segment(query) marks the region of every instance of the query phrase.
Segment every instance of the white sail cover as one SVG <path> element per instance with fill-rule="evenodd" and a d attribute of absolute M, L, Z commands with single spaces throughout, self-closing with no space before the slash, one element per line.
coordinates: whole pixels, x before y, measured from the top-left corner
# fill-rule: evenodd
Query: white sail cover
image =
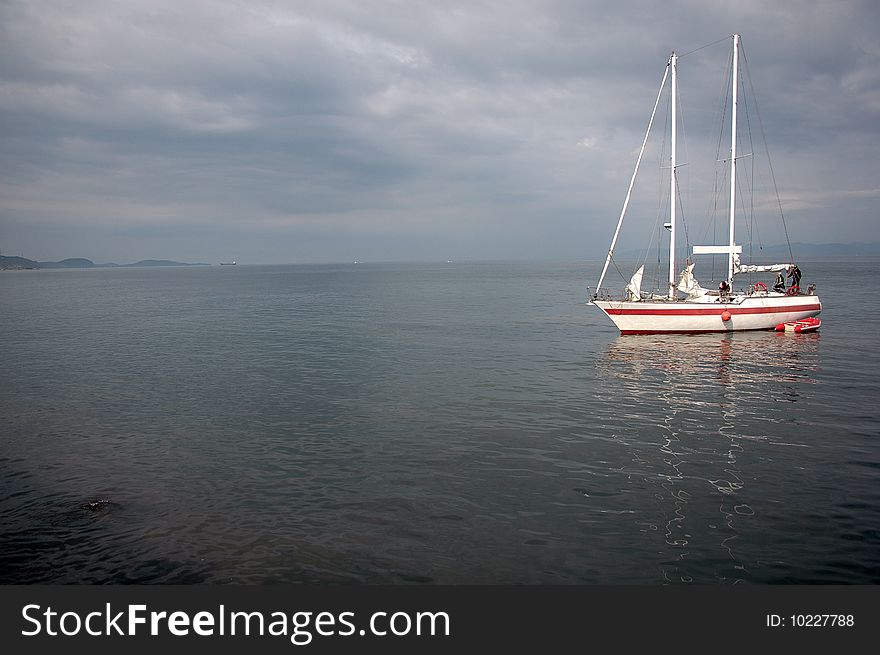
<path fill-rule="evenodd" d="M 641 297 L 641 284 L 644 272 L 644 265 L 642 265 L 633 275 L 630 281 L 626 286 L 627 295 L 627 299 L 638 301 Z"/>
<path fill-rule="evenodd" d="M 707 290 L 702 287 L 694 276 L 693 271 L 695 264 L 692 263 L 687 265 L 680 275 L 678 284 L 677 286 L 678 290 L 686 294 L 691 298 L 699 297 L 706 294 Z"/>
<path fill-rule="evenodd" d="M 734 255 L 734 274 L 762 272 L 780 272 L 787 271 L 794 265 L 790 263 L 762 265 L 745 265 L 740 263 L 740 259 L 738 255 Z"/>

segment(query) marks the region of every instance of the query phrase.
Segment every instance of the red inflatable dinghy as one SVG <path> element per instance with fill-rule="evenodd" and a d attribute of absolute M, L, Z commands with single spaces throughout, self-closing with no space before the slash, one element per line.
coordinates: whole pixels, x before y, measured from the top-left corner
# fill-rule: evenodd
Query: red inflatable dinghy
<path fill-rule="evenodd" d="M 786 322 L 778 324 L 775 328 L 776 331 L 781 332 L 793 332 L 800 333 L 817 331 L 821 325 L 821 320 L 815 317 L 811 317 L 802 320 Z"/>

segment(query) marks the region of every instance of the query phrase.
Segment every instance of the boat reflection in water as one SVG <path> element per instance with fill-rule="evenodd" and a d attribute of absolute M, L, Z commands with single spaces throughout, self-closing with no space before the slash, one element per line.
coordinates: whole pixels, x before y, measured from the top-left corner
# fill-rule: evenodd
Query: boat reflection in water
<path fill-rule="evenodd" d="M 816 437 L 801 425 L 811 412 L 810 397 L 817 381 L 819 333 L 799 335 L 769 332 L 722 335 L 618 337 L 597 360 L 602 405 L 601 424 L 604 433 L 626 449 L 621 474 L 624 494 L 631 485 L 641 498 L 655 498 L 655 503 L 633 509 L 636 526 L 661 554 L 660 579 L 671 582 L 722 582 L 771 580 L 776 550 L 763 551 L 761 534 L 772 517 L 764 509 L 778 510 L 780 488 L 788 470 Z"/>
<path fill-rule="evenodd" d="M 801 384 L 815 382 L 812 373 L 818 369 L 818 345 L 820 337 L 819 333 L 795 335 L 764 331 L 718 335 L 657 335 L 641 337 L 621 337 L 612 342 L 599 366 L 615 378 L 628 379 L 646 374 L 651 376 L 664 375 L 669 389 L 696 384 L 702 392 L 711 392 L 711 382 L 719 383 L 722 398 L 728 390 L 734 399 L 760 382 Z M 633 388 L 633 393 L 642 393 L 647 390 L 643 387 Z"/>

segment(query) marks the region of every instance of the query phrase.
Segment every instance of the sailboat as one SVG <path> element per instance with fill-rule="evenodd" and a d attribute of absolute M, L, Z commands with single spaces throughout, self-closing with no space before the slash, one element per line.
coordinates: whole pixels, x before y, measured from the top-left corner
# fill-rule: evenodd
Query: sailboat
<path fill-rule="evenodd" d="M 675 51 L 669 57 L 651 117 L 598 284 L 588 303 L 597 307 L 612 320 L 622 334 L 689 333 L 724 332 L 750 330 L 773 330 L 780 324 L 802 320 L 818 315 L 823 307 L 813 285 L 803 292 L 800 287 L 800 272 L 794 262 L 770 264 L 745 264 L 741 262 L 742 246 L 735 241 L 737 150 L 737 119 L 740 36 L 734 33 L 731 82 L 731 137 L 728 161 L 729 175 L 728 244 L 693 246 L 692 255 L 727 255 L 727 275 L 717 290 L 703 288 L 694 275 L 695 262 L 689 256 L 680 274 L 676 270 L 677 222 L 676 211 L 677 167 L 684 165 L 676 159 L 677 57 Z M 665 293 L 647 293 L 641 290 L 644 264 L 635 272 L 627 285 L 622 299 L 614 299 L 602 291 L 602 285 L 611 262 L 647 142 L 667 79 L 671 86 L 669 103 L 671 115 L 669 221 L 663 225 L 669 232 L 668 288 Z M 735 275 L 774 272 L 792 278 L 792 285 L 783 290 L 780 284 L 769 290 L 764 282 L 758 282 L 744 289 L 734 290 Z"/>

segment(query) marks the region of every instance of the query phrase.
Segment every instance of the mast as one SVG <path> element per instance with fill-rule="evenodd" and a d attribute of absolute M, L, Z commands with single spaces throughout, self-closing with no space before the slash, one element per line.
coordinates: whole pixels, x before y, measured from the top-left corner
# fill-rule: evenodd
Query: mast
<path fill-rule="evenodd" d="M 734 235 L 735 223 L 736 173 L 736 155 L 737 108 L 738 74 L 739 40 L 741 35 L 733 34 L 733 41 L 732 97 L 731 157 L 730 178 L 729 236 L 729 243 L 730 249 L 728 255 L 729 260 L 727 281 L 732 283 L 734 264 L 734 251 L 735 239 Z"/>
<path fill-rule="evenodd" d="M 669 300 L 675 299 L 676 288 L 675 275 L 676 215 L 676 130 L 677 120 L 676 116 L 677 104 L 677 56 L 673 50 L 670 58 L 671 78 L 671 135 L 670 198 L 670 221 L 671 225 L 670 234 L 669 267 Z"/>
<path fill-rule="evenodd" d="M 735 245 L 735 238 L 734 234 L 735 220 L 737 141 L 738 70 L 739 48 L 739 42 L 740 38 L 738 34 L 734 34 L 732 85 L 731 138 L 730 165 L 730 192 L 729 215 L 729 245 L 693 246 L 693 254 L 728 254 L 728 261 L 727 282 L 732 286 L 735 259 L 742 251 L 742 247 Z"/>

